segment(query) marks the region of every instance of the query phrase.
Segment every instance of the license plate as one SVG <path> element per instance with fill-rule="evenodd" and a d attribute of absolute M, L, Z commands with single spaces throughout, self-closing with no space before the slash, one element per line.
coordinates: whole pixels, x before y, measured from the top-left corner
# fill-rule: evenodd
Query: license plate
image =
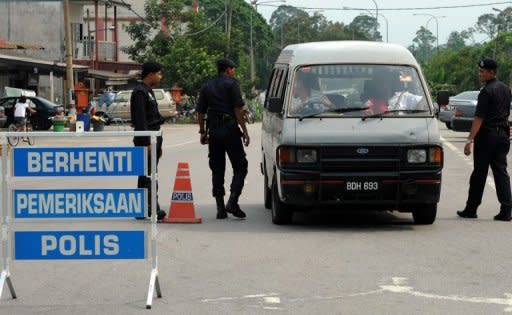
<path fill-rule="evenodd" d="M 376 181 L 350 181 L 346 182 L 346 190 L 349 191 L 378 191 L 379 189 L 379 183 Z"/>

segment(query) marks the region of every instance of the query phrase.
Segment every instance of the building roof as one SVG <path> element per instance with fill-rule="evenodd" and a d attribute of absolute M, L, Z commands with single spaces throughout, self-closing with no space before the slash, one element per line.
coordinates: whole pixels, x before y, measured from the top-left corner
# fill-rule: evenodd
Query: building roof
<path fill-rule="evenodd" d="M 64 73 L 66 72 L 66 63 L 62 62 L 55 61 L 51 61 L 30 57 L 11 54 L 6 54 L 0 53 L 0 67 L 5 66 L 13 66 L 17 67 L 22 66 L 36 67 L 42 70 L 52 71 Z M 74 64 L 72 69 L 75 71 L 87 71 L 88 67 Z"/>

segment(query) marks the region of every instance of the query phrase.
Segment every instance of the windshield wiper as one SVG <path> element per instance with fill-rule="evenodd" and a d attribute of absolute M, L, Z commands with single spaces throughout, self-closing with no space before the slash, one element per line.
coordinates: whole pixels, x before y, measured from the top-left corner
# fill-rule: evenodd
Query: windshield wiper
<path fill-rule="evenodd" d="M 397 110 L 392 110 L 374 114 L 362 117 L 362 119 L 363 121 L 369 118 L 378 118 L 382 119 L 383 117 L 384 116 L 391 113 L 403 112 L 408 113 L 414 113 L 429 112 L 429 110 L 421 109 L 395 109 Z"/>
<path fill-rule="evenodd" d="M 300 115 L 299 121 L 302 121 L 302 119 L 307 118 L 315 117 L 316 116 L 325 113 L 343 113 L 347 112 L 358 111 L 366 110 L 370 107 L 348 107 L 346 108 L 334 108 L 325 110 L 325 111 L 313 113 L 301 116 Z"/>

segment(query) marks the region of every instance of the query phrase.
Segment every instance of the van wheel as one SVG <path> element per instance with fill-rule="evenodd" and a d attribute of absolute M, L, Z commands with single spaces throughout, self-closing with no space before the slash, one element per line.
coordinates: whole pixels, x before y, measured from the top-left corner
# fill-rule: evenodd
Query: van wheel
<path fill-rule="evenodd" d="M 291 224 L 293 217 L 293 213 L 285 204 L 281 202 L 279 198 L 276 179 L 274 178 L 272 185 L 271 196 L 272 194 L 272 205 L 271 209 L 272 215 L 272 222 L 277 225 L 282 225 Z"/>
<path fill-rule="evenodd" d="M 266 209 L 272 209 L 272 199 L 271 190 L 268 186 L 268 177 L 265 169 L 264 172 L 264 205 Z"/>
<path fill-rule="evenodd" d="M 435 221 L 437 212 L 437 204 L 422 204 L 416 206 L 412 213 L 415 224 L 422 225 L 427 225 L 431 224 Z"/>
<path fill-rule="evenodd" d="M 445 124 L 448 129 L 452 129 L 451 122 L 446 122 Z"/>

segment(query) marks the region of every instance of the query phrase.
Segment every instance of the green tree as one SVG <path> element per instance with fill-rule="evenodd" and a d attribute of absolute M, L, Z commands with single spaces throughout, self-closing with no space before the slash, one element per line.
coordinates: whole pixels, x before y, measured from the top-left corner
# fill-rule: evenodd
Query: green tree
<path fill-rule="evenodd" d="M 371 38 L 377 41 L 382 41 L 382 37 L 379 31 L 375 32 L 376 27 L 375 22 L 376 24 L 376 18 L 368 15 L 360 15 L 355 17 L 353 21 L 349 25 L 354 28 L 359 30 L 364 33 L 369 34 L 370 38 Z M 377 23 L 377 30 L 379 26 Z"/>
<path fill-rule="evenodd" d="M 449 37 L 446 44 L 446 48 L 456 51 L 466 46 L 466 40 L 470 39 L 471 34 L 467 31 L 457 32 L 458 31 L 454 31 L 449 34 Z"/>
<path fill-rule="evenodd" d="M 191 1 L 169 0 L 164 1 L 154 0 L 148 0 L 145 5 L 145 21 L 130 24 L 126 29 L 135 43 L 124 50 L 135 60 L 141 62 L 151 58 L 160 62 L 165 66 L 164 73 L 163 85 L 168 87 L 178 82 L 184 89 L 185 93 L 195 95 L 203 81 L 215 74 L 215 60 L 227 54 L 237 63 L 237 77 L 244 91 L 248 91 L 254 83 L 265 85 L 264 78 L 268 77 L 266 68 L 261 61 L 269 49 L 272 39 L 272 34 L 264 19 L 248 4 L 242 0 L 233 0 L 233 6 L 231 48 L 230 52 L 226 52 L 225 13 L 225 0 L 201 0 L 201 7 L 198 13 L 187 9 Z M 257 34 L 253 42 L 256 52 L 257 77 L 263 79 L 257 82 L 249 82 L 249 64 L 248 55 L 250 44 L 249 36 L 250 28 L 249 20 L 252 14 L 253 34 Z"/>
<path fill-rule="evenodd" d="M 436 38 L 426 27 L 421 26 L 419 30 L 416 32 L 416 36 L 413 40 L 413 45 L 409 46 L 409 49 L 420 63 L 426 62 L 432 55 L 434 49 L 434 45 Z"/>

